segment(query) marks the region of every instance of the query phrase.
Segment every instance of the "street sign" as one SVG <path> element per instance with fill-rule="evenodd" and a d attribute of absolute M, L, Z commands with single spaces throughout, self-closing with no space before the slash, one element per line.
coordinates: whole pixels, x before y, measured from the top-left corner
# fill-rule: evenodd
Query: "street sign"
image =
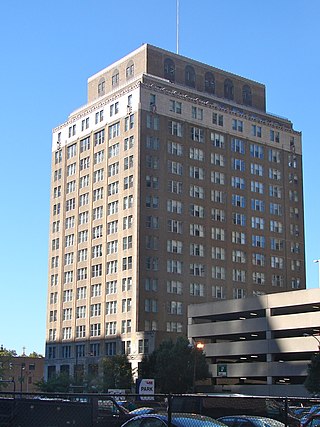
<path fill-rule="evenodd" d="M 225 364 L 218 364 L 217 367 L 217 377 L 227 377 L 227 365 Z"/>

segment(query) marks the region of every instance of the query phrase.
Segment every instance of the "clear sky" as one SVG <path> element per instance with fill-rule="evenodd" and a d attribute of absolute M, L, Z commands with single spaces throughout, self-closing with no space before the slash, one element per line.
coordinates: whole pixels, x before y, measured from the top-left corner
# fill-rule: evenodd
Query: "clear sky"
<path fill-rule="evenodd" d="M 70 112 L 86 103 L 86 88 L 87 78 L 146 42 L 176 52 L 176 0 L 124 0 L 117 2 L 109 0 L 58 0 L 52 1 L 28 0 L 6 0 L 0 4 L 0 71 L 1 93 L 0 114 L 1 134 L 0 139 L 2 159 L 0 170 L 1 183 L 0 236 L 0 344 L 21 354 L 24 346 L 27 353 L 34 351 L 44 354 L 45 335 L 51 148 L 51 129 L 65 121 Z M 320 123 L 320 47 L 320 0 L 180 0 L 180 20 L 179 53 L 183 55 L 263 83 L 267 89 L 267 111 L 293 120 L 295 129 L 303 132 L 304 182 L 307 288 L 318 287 L 318 266 L 311 261 L 320 257 L 319 237 L 320 231 L 320 156 L 317 148 L 320 138 L 315 130 Z"/>

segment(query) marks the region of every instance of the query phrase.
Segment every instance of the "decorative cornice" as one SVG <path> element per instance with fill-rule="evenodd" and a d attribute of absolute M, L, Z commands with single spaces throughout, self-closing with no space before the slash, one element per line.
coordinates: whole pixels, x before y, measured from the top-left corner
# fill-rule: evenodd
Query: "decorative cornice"
<path fill-rule="evenodd" d="M 254 117 L 250 114 L 239 111 L 235 111 L 223 103 L 218 101 L 211 102 L 208 100 L 203 100 L 197 97 L 193 97 L 185 93 L 181 92 L 180 87 L 178 90 L 174 89 L 170 89 L 166 87 L 157 85 L 153 83 L 141 82 L 141 85 L 144 87 L 160 93 L 164 93 L 169 96 L 182 100 L 186 100 L 193 103 L 206 107 L 229 114 L 236 117 L 240 117 L 252 122 L 257 123 L 263 124 L 267 126 L 293 134 L 301 135 L 301 132 L 296 131 L 287 127 L 279 125 L 279 123 L 256 117 Z"/>

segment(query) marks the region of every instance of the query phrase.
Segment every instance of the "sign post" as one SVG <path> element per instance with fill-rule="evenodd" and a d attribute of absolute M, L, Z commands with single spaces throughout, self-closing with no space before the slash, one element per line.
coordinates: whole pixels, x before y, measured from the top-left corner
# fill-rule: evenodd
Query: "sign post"
<path fill-rule="evenodd" d="M 155 388 L 155 383 L 154 379 L 138 379 L 136 382 L 136 392 L 138 396 L 139 400 L 154 400 Z M 146 395 L 150 395 L 151 396 L 146 396 Z"/>

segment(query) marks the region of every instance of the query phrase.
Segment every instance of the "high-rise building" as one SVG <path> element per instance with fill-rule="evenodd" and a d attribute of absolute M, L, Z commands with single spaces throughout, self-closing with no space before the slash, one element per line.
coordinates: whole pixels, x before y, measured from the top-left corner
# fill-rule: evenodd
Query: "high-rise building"
<path fill-rule="evenodd" d="M 65 370 L 71 374 L 96 370 L 100 357 L 127 352 L 135 370 L 144 354 L 150 353 L 165 338 L 187 333 L 187 308 L 189 304 L 228 298 L 244 298 L 248 296 L 305 288 L 304 232 L 302 178 L 301 134 L 294 130 L 290 120 L 266 112 L 265 85 L 167 51 L 146 44 L 88 79 L 88 103 L 70 114 L 67 121 L 53 130 L 48 303 L 46 349 L 46 377 Z"/>

